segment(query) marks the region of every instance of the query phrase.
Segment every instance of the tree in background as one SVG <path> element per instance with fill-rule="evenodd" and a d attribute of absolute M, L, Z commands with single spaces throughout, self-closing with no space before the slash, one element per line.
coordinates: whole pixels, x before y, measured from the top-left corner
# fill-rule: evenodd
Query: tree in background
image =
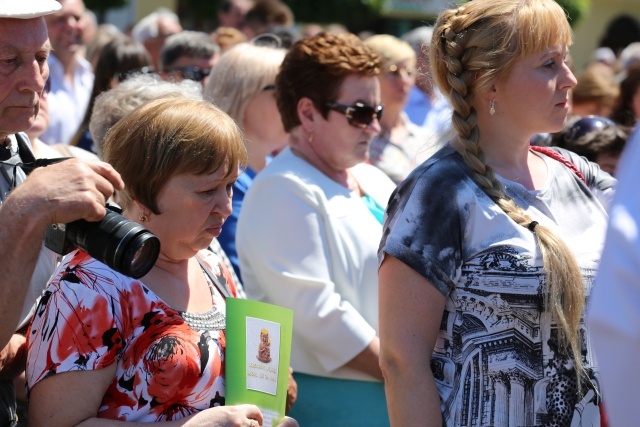
<path fill-rule="evenodd" d="M 590 5 L 590 0 L 556 0 L 558 4 L 564 8 L 569 18 L 570 25 L 573 27 L 586 15 L 589 9 Z"/>
<path fill-rule="evenodd" d="M 127 5 L 128 0 L 84 0 L 85 6 L 96 14 L 96 17 L 99 23 L 104 23 L 107 10 L 114 8 L 118 8 Z"/>
<path fill-rule="evenodd" d="M 356 33 L 366 30 L 374 30 L 377 22 L 381 19 L 381 12 L 384 0 L 324 0 L 320 2 L 305 0 L 283 0 L 292 10 L 297 22 L 328 24 L 333 23 L 339 23 L 347 27 L 349 31 Z"/>
<path fill-rule="evenodd" d="M 322 24 L 339 23 L 347 27 L 349 31 L 356 33 L 366 30 L 378 31 L 377 30 L 393 28 L 395 25 L 388 25 L 390 21 L 398 21 L 381 15 L 385 0 L 323 0 L 319 1 L 301 0 L 282 0 L 291 8 L 297 23 L 317 23 Z M 205 31 L 209 31 L 215 27 L 215 21 L 219 0 L 204 1 L 200 0 L 178 0 L 178 13 L 182 19 L 193 24 L 193 28 Z M 569 17 L 571 25 L 575 26 L 587 13 L 590 5 L 590 0 L 556 0 L 566 11 Z M 126 3 L 127 0 L 86 0 L 87 5 L 95 3 L 112 6 L 116 3 Z M 425 19 L 416 19 L 415 26 L 424 25 Z M 383 21 L 387 21 L 387 25 L 382 25 Z"/>
<path fill-rule="evenodd" d="M 321 24 L 338 23 L 346 26 L 350 31 L 355 32 L 371 28 L 381 19 L 380 12 L 384 0 L 324 0 L 320 1 L 298 0 L 283 0 L 284 3 L 290 7 L 295 17 L 295 21 L 301 23 L 308 23 L 312 22 Z M 186 22 L 191 21 L 198 30 L 209 31 L 214 27 L 219 1 L 185 0 L 178 0 L 178 12 L 181 18 L 185 18 Z"/>

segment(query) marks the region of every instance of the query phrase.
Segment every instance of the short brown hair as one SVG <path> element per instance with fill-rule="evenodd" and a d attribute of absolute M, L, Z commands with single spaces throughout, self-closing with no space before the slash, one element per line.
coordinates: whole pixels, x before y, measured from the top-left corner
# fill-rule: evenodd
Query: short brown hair
<path fill-rule="evenodd" d="M 174 175 L 189 173 L 198 175 L 213 173 L 222 167 L 226 168 L 226 177 L 246 163 L 246 154 L 240 130 L 229 116 L 209 102 L 174 96 L 155 100 L 143 105 L 119 121 L 107 134 L 104 141 L 104 158 L 120 173 L 125 184 L 125 188 L 120 194 L 120 202 L 123 208 L 128 208 L 134 199 L 142 203 L 155 214 L 160 214 L 157 204 L 157 197 L 165 184 Z"/>
<path fill-rule="evenodd" d="M 291 47 L 284 60 L 276 80 L 276 100 L 285 130 L 289 132 L 301 123 L 297 113 L 297 105 L 299 100 L 304 97 L 310 98 L 314 103 L 315 107 L 327 117 L 328 111 L 325 106 L 326 101 L 335 100 L 339 95 L 339 91 L 345 78 L 350 75 L 373 76 L 379 74 L 380 58 L 355 35 L 350 33 L 337 34 L 322 32 L 315 36 L 298 41 Z"/>

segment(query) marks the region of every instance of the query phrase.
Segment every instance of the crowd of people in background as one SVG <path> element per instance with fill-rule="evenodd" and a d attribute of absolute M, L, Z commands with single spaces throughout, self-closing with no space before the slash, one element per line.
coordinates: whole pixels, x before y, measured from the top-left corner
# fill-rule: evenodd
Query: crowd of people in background
<path fill-rule="evenodd" d="M 603 248 L 638 247 L 632 185 L 625 180 L 615 194 L 620 172 L 631 182 L 640 138 L 633 133 L 640 114 L 640 20 L 624 15 L 612 22 L 586 65 L 578 69 L 571 59 L 572 33 L 564 12 L 551 0 L 477 0 L 442 12 L 433 26 L 421 25 L 404 34 L 353 33 L 338 23 L 300 23 L 282 0 L 220 0 L 216 27 L 207 32 L 184 28 L 178 15 L 161 7 L 127 29 L 99 23 L 81 0 L 37 0 L 23 7 L 0 0 L 0 55 L 14 42 L 35 58 L 38 70 L 16 84 L 0 65 L 0 84 L 15 92 L 35 94 L 33 117 L 16 119 L 0 107 L 0 220 L 22 217 L 31 204 L 41 207 L 51 191 L 62 194 L 40 216 L 14 255 L 29 259 L 24 271 L 0 267 L 0 276 L 24 281 L 6 320 L 0 355 L 0 425 L 74 425 L 99 418 L 137 422 L 183 421 L 255 427 L 264 423 L 258 408 L 250 405 L 224 406 L 225 298 L 250 298 L 289 308 L 294 312 L 291 370 L 285 426 L 313 426 L 626 425 L 621 392 L 610 405 L 607 394 L 623 376 L 615 369 L 617 353 L 603 350 L 601 375 L 594 355 L 604 347 L 638 339 L 638 313 L 612 321 L 607 313 L 624 300 L 624 286 L 638 286 L 619 270 L 640 271 L 639 249 L 621 267 L 619 258 L 607 257 L 598 273 Z M 157 264 L 140 282 L 113 271 L 80 250 L 63 258 L 41 245 L 44 224 L 100 219 L 107 199 L 122 206 L 124 216 L 154 232 L 163 244 Z M 189 349 L 181 362 L 191 367 L 185 375 L 165 372 L 165 359 L 176 357 L 178 345 Z M 73 158 L 28 174 L 30 161 Z M 0 226 L 0 258 L 17 234 Z M 152 341 L 162 334 L 177 334 L 174 344 Z M 615 296 L 603 297 L 609 281 L 620 285 Z M 66 178 L 75 180 L 72 189 L 62 190 Z M 599 335 L 591 342 L 590 320 Z"/>

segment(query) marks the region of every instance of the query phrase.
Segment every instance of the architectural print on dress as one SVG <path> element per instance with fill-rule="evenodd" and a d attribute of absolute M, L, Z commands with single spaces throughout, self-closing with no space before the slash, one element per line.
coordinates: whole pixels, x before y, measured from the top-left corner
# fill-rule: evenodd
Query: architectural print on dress
<path fill-rule="evenodd" d="M 431 365 L 443 402 L 443 408 L 447 425 L 468 426 L 581 426 L 580 417 L 586 417 L 584 422 L 599 419 L 598 406 L 600 399 L 595 383 L 595 374 L 591 368 L 587 369 L 588 378 L 583 379 L 582 402 L 578 396 L 568 394 L 566 390 L 575 389 L 575 370 L 570 359 L 557 354 L 557 331 L 549 312 L 543 310 L 543 290 L 545 275 L 541 267 L 533 266 L 530 257 L 518 253 L 511 247 L 493 247 L 462 266 L 463 287 L 458 286 L 453 292 L 444 313 Z M 583 340 L 582 356 L 585 362 L 592 358 L 587 341 Z M 582 272 L 587 275 L 592 279 L 593 271 Z"/>

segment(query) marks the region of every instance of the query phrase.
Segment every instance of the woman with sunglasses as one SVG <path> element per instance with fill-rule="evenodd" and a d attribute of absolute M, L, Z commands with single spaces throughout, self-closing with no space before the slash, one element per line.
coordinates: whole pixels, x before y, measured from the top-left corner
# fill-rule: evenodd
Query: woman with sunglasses
<path fill-rule="evenodd" d="M 292 412 L 303 426 L 382 426 L 388 424 L 378 359 L 377 314 L 377 248 L 382 232 L 381 222 L 386 203 L 395 185 L 382 171 L 366 163 L 370 140 L 380 131 L 380 90 L 377 78 L 380 64 L 378 57 L 353 34 L 322 33 L 295 43 L 285 57 L 276 80 L 276 100 L 285 129 L 289 134 L 289 146 L 257 175 L 245 197 L 238 221 L 236 240 L 242 276 L 249 297 L 294 309 L 294 333 L 291 363 L 300 393 Z"/>
<path fill-rule="evenodd" d="M 615 180 L 594 165 L 569 152 L 529 146 L 534 133 L 560 131 L 567 119 L 570 92 L 577 82 L 566 62 L 572 33 L 564 11 L 554 0 L 476 0 L 442 12 L 437 20 L 430 49 L 432 69 L 437 86 L 452 104 L 454 137 L 401 183 L 389 202 L 379 256 L 381 362 L 392 426 L 465 426 L 476 425 L 511 426 L 600 426 L 601 390 L 584 314 L 603 245 L 608 215 L 592 190 L 612 191 Z"/>

